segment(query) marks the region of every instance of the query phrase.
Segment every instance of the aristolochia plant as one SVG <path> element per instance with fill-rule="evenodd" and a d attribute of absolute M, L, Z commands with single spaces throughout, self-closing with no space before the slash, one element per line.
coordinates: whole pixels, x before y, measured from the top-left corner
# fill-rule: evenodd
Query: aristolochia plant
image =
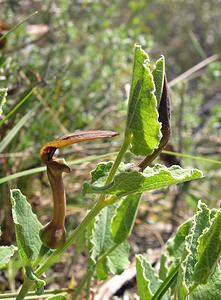
<path fill-rule="evenodd" d="M 45 282 L 42 278 L 42 274 L 46 272 L 74 242 L 78 243 L 79 238 L 83 235 L 87 238 L 86 246 L 89 250 L 90 258 L 86 274 L 72 295 L 72 299 L 77 299 L 86 284 L 89 285 L 92 275 L 104 280 L 110 273 L 119 274 L 129 266 L 128 256 L 129 252 L 128 238 L 132 230 L 136 216 L 142 193 L 148 190 L 153 190 L 202 177 L 202 172 L 196 169 L 184 169 L 179 166 L 168 167 L 158 164 L 151 168 L 150 163 L 157 157 L 167 143 L 170 136 L 170 107 L 168 86 L 165 74 L 165 61 L 163 55 L 155 64 L 151 64 L 148 56 L 140 45 L 135 45 L 134 65 L 129 100 L 126 127 L 121 148 L 114 162 L 101 162 L 91 173 L 91 181 L 84 184 L 83 193 L 97 195 L 97 200 L 92 208 L 75 230 L 71 231 L 66 235 L 64 224 L 65 216 L 65 190 L 62 178 L 63 173 L 70 173 L 71 169 L 63 159 L 54 158 L 55 149 L 75 143 L 102 138 L 115 136 L 116 132 L 100 131 L 76 132 L 60 139 L 47 143 L 41 150 L 41 159 L 46 164 L 48 177 L 51 187 L 54 207 L 51 221 L 43 227 L 31 210 L 30 206 L 19 190 L 11 190 L 12 211 L 16 230 L 17 245 L 24 271 L 24 283 L 16 298 L 18 300 L 24 299 L 28 292 L 34 287 L 37 294 L 47 293 L 44 289 Z M 220 256 L 221 246 L 220 230 L 221 224 L 220 210 L 209 210 L 206 205 L 200 202 L 198 212 L 192 219 L 181 225 L 175 237 L 168 242 L 167 255 L 162 256 L 160 274 L 159 276 L 141 254 L 136 257 L 137 269 L 137 282 L 140 299 L 188 299 L 219 299 L 217 290 L 220 273 L 217 263 Z M 146 157 L 138 165 L 132 164 L 124 164 L 123 159 L 126 151 L 131 151 L 134 155 Z M 0 248 L 1 261 L 5 265 L 13 254 L 16 247 Z M 208 284 L 213 287 L 215 298 L 206 298 L 209 292 Z M 65 299 L 65 295 L 61 295 L 59 299 Z"/>

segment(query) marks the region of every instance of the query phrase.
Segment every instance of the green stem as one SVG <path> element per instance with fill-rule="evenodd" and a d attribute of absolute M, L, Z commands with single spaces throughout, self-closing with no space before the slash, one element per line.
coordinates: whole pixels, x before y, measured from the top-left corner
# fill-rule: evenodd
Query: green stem
<path fill-rule="evenodd" d="M 90 276 L 87 281 L 86 292 L 86 300 L 90 300 L 90 295 L 91 289 L 90 289 L 92 277 L 93 275 L 93 273 L 91 273 Z"/>
<path fill-rule="evenodd" d="M 30 288 L 33 286 L 34 282 L 26 277 L 25 278 L 25 279 L 21 289 L 16 298 L 16 300 L 23 300 L 27 294 Z"/>
<path fill-rule="evenodd" d="M 92 276 L 94 272 L 94 268 L 89 269 L 88 271 L 81 280 L 78 286 L 75 290 L 72 296 L 72 300 L 76 300 L 81 293 L 84 288 L 84 287 L 89 280 Z"/>
<path fill-rule="evenodd" d="M 127 133 L 125 135 L 124 141 L 116 158 L 105 183 L 105 185 L 107 185 L 111 183 L 118 168 L 121 162 L 123 157 L 129 146 L 131 141 L 131 135 Z"/>
<path fill-rule="evenodd" d="M 120 244 L 114 244 L 113 246 L 99 257 L 98 256 L 97 264 L 101 261 L 103 260 L 115 250 L 119 245 Z"/>
<path fill-rule="evenodd" d="M 44 291 L 44 295 L 41 295 L 41 297 L 48 297 L 48 295 L 50 295 L 65 294 L 73 292 L 73 289 L 63 288 L 64 289 L 52 290 L 46 290 Z M 3 293 L 5 294 L 0 294 L 0 299 L 5 299 L 16 298 L 18 294 L 19 293 Z M 26 298 L 29 297 L 33 296 L 34 297 L 37 299 L 39 299 L 39 296 L 36 296 L 35 291 L 28 292 Z"/>
<path fill-rule="evenodd" d="M 43 258 L 48 252 L 49 250 L 50 252 L 50 248 L 47 247 L 42 244 L 41 248 L 40 249 L 39 254 L 34 263 L 33 264 L 33 268 L 37 267 L 39 265 Z"/>
<path fill-rule="evenodd" d="M 154 295 L 151 300 L 160 300 L 169 288 L 176 278 L 178 273 L 179 267 L 179 265 L 177 265 L 170 273 L 164 281 L 160 286 Z"/>
<path fill-rule="evenodd" d="M 176 156 L 185 158 L 190 159 L 197 160 L 207 163 L 207 162 L 209 163 L 213 163 L 219 165 L 221 165 L 221 161 L 216 160 L 207 158 L 200 156 L 186 154 L 178 152 L 175 152 L 163 150 L 162 153 L 165 154 L 173 156 Z"/>
<path fill-rule="evenodd" d="M 86 284 L 87 284 L 87 294 L 86 299 L 88 300 L 90 295 L 90 285 L 91 279 L 95 270 L 95 266 L 92 266 L 81 280 L 77 288 L 74 292 L 72 298 L 72 300 L 76 300 L 78 296 L 79 296 L 83 289 Z M 106 252 L 98 258 L 97 263 L 99 262 L 110 254 L 113 250 L 117 248 L 118 244 L 116 244 L 113 246 Z"/>
<path fill-rule="evenodd" d="M 121 162 L 123 157 L 129 146 L 131 142 L 131 134 L 127 132 L 126 131 L 124 141 L 113 164 L 111 169 L 106 180 L 105 185 L 107 185 L 111 183 L 112 182 L 118 168 Z M 105 198 L 106 196 L 105 194 L 101 194 L 98 200 L 98 202 L 103 203 L 105 202 Z"/>

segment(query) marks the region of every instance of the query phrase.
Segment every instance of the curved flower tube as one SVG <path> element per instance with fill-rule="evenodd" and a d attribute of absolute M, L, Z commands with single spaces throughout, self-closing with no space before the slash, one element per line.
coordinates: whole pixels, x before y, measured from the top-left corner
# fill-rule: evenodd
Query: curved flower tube
<path fill-rule="evenodd" d="M 49 142 L 42 147 L 40 154 L 42 161 L 46 164 L 47 168 L 47 173 L 49 181 L 51 186 L 53 199 L 54 208 L 53 213 L 52 220 L 41 229 L 40 233 L 40 237 L 43 243 L 46 247 L 54 249 L 60 247 L 64 245 L 66 236 L 65 223 L 66 198 L 62 175 L 64 173 L 69 173 L 71 170 L 67 164 L 64 159 L 59 159 L 53 158 L 55 151 L 59 148 L 72 144 L 96 139 L 101 138 L 108 138 L 113 137 L 117 135 L 117 133 L 112 131 L 88 131 L 84 132 L 78 132 L 68 135 L 56 140 Z"/>

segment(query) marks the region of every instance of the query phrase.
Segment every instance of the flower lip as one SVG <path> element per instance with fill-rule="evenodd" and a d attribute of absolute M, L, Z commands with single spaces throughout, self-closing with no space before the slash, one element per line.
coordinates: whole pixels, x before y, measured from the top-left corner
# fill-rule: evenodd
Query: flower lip
<path fill-rule="evenodd" d="M 67 135 L 55 140 L 51 141 L 47 143 L 41 148 L 40 153 L 41 160 L 46 163 L 53 159 L 53 156 L 55 152 L 58 148 L 61 148 L 66 146 L 69 145 L 86 141 L 94 140 L 100 138 L 110 138 L 115 136 L 119 134 L 118 133 L 114 131 L 103 131 L 99 130 L 97 131 L 77 131 L 71 134 Z"/>

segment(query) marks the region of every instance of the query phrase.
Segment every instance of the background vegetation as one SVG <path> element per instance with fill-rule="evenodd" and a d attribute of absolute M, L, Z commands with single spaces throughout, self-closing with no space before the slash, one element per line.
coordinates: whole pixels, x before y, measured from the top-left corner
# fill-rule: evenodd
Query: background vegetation
<path fill-rule="evenodd" d="M 202 199 L 211 207 L 219 207 L 221 195 L 220 188 L 220 164 L 219 160 L 221 149 L 221 108 L 220 104 L 221 64 L 218 54 L 221 48 L 221 37 L 220 0 L 172 1 L 165 0 L 147 1 L 64 1 L 28 1 L 0 0 L 1 21 L 0 25 L 2 35 L 6 32 L 1 24 L 5 22 L 12 27 L 36 11 L 40 13 L 31 17 L 22 25 L 8 35 L 6 44 L 0 43 L 0 89 L 8 88 L 8 96 L 1 115 L 1 121 L 18 103 L 22 104 L 10 118 L 1 123 L 0 136 L 0 184 L 0 221 L 2 232 L 2 245 L 10 244 L 14 239 L 13 226 L 10 219 L 9 188 L 19 187 L 29 200 L 43 223 L 49 219 L 51 206 L 50 191 L 45 173 L 35 172 L 30 176 L 19 177 L 13 180 L 3 180 L 8 175 L 40 166 L 39 151 L 42 145 L 49 140 L 79 129 L 96 129 L 115 130 L 122 133 L 125 122 L 127 96 L 132 68 L 134 43 L 140 43 L 154 61 L 162 53 L 166 58 L 166 71 L 171 88 L 172 126 L 173 132 L 168 150 L 194 156 L 187 158 L 178 156 L 161 156 L 168 165 L 175 162 L 186 166 L 199 167 L 206 175 L 206 179 L 198 183 L 187 183 L 180 187 L 175 187 L 153 193 L 146 193 L 141 206 L 137 223 L 131 242 L 135 253 L 145 252 L 150 248 L 159 248 L 178 225 L 195 211 L 198 200 Z M 68 204 L 67 217 L 70 231 L 94 201 L 83 197 L 80 193 L 83 181 L 88 178 L 88 170 L 92 169 L 93 163 L 73 165 L 74 173 L 66 179 Z M 76 249 L 67 255 L 67 260 L 56 266 L 51 275 L 53 285 L 73 287 L 81 275 L 85 259 L 83 255 L 77 265 L 74 254 L 81 249 Z M 110 153 L 119 149 L 118 138 L 113 141 L 110 149 L 110 142 L 92 143 L 76 146 L 64 153 L 67 161 Z M 21 276 L 16 263 L 0 274 L 0 285 L 2 290 L 13 290 L 18 287 Z M 31 90 L 32 94 L 24 100 L 24 98 Z M 16 282 L 12 279 L 16 273 Z M 191 68 L 200 63 L 199 67 Z M 212 162 L 204 159 L 217 160 Z M 200 156 L 204 158 L 196 160 Z"/>

